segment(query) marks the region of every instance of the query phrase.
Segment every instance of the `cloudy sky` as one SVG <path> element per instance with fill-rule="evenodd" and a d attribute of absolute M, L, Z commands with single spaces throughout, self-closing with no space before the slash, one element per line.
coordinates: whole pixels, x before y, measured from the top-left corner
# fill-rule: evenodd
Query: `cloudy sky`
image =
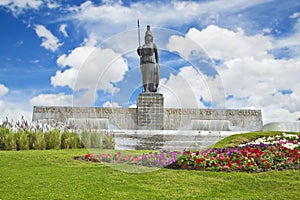
<path fill-rule="evenodd" d="M 139 58 L 136 53 L 138 42 L 137 18 L 139 18 L 141 26 L 141 42 L 142 44 L 146 25 L 151 25 L 155 41 L 159 50 L 161 72 L 159 92 L 163 93 L 166 107 L 252 109 L 262 109 L 264 124 L 275 121 L 296 121 L 300 116 L 300 1 L 292 0 L 248 0 L 152 1 L 117 1 L 109 0 L 97 1 L 69 0 L 0 0 L 0 41 L 0 120 L 6 117 L 17 120 L 22 116 L 31 121 L 33 106 L 45 105 L 68 106 L 135 107 L 137 95 L 142 91 L 139 64 Z"/>

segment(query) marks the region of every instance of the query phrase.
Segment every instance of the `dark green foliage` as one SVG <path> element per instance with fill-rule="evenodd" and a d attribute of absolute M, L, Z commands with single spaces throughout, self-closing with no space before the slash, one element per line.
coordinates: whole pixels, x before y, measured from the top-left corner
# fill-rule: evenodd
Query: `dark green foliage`
<path fill-rule="evenodd" d="M 51 130 L 46 132 L 45 133 L 46 149 L 60 149 L 61 145 L 61 141 L 60 132 L 58 129 L 53 129 L 55 130 Z"/>
<path fill-rule="evenodd" d="M 27 132 L 20 130 L 16 133 L 15 137 L 16 135 L 16 140 L 17 150 L 28 150 L 29 148 L 29 134 Z"/>

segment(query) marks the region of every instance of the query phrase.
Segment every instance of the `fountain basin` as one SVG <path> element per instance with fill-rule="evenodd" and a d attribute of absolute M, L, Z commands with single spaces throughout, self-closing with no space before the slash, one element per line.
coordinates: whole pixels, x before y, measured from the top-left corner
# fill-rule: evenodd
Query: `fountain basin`
<path fill-rule="evenodd" d="M 241 132 L 227 131 L 200 131 L 178 130 L 177 131 L 171 130 L 124 130 L 122 131 L 114 132 L 114 136 L 115 148 L 117 150 L 157 150 L 161 149 L 174 150 L 193 149 L 194 150 L 198 149 L 202 149 L 214 144 L 220 140 L 226 137 L 231 135 L 240 133 Z"/>

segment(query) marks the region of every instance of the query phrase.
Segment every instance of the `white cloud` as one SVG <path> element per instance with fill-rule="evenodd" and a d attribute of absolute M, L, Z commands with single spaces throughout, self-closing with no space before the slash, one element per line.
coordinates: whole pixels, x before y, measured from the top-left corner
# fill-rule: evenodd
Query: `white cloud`
<path fill-rule="evenodd" d="M 293 19 L 296 18 L 298 18 L 300 16 L 300 12 L 296 12 L 294 13 L 290 16 L 289 17 Z"/>
<path fill-rule="evenodd" d="M 50 9 L 54 9 L 59 7 L 61 5 L 59 3 L 54 1 L 55 0 L 48 0 L 47 5 L 48 8 Z"/>
<path fill-rule="evenodd" d="M 0 97 L 3 96 L 8 93 L 9 89 L 5 86 L 6 85 L 0 84 Z"/>
<path fill-rule="evenodd" d="M 0 112 L 1 112 L 0 117 L 0 124 L 7 118 L 8 120 L 14 122 L 12 123 L 19 121 L 23 118 L 25 120 L 29 122 L 31 122 L 32 118 L 32 111 L 29 111 L 21 108 L 7 108 L 7 104 L 4 104 L 6 103 L 0 101 Z M 18 106 L 16 105 L 14 105 L 14 107 Z M 2 109 L 1 107 L 2 105 L 3 107 Z"/>
<path fill-rule="evenodd" d="M 45 26 L 41 25 L 36 25 L 35 27 L 35 31 L 38 36 L 38 37 L 42 38 L 42 42 L 41 46 L 48 50 L 51 50 L 53 52 L 57 50 L 60 45 L 61 47 L 62 43 L 59 43 L 58 37 L 57 39 Z"/>
<path fill-rule="evenodd" d="M 174 107 L 183 108 L 204 108 L 206 107 L 200 99 L 217 107 L 224 104 L 224 93 L 223 88 L 220 81 L 218 76 L 212 77 L 205 76 L 202 72 L 195 68 L 191 66 L 181 67 L 177 75 L 171 74 L 169 78 L 160 80 L 160 87 L 159 92 L 163 93 L 165 98 L 165 106 L 170 108 Z"/>
<path fill-rule="evenodd" d="M 25 120 L 30 121 L 31 121 L 31 112 L 23 108 L 25 107 L 25 106 L 19 103 L 9 101 L 1 100 L 0 101 L 0 125 L 7 117 L 10 121 L 12 120 L 15 122 L 21 120 L 22 116 Z M 9 88 L 2 84 L 0 84 L 0 97 L 1 97 L 5 95 L 9 92 Z"/>
<path fill-rule="evenodd" d="M 37 9 L 42 5 L 43 1 L 44 0 L 1 0 L 0 2 L 0 6 L 4 6 L 11 10 L 15 16 L 19 15 L 20 14 L 25 10 L 32 9 Z"/>
<path fill-rule="evenodd" d="M 185 38 L 176 36 L 171 38 L 168 45 L 170 50 L 179 52 L 183 57 L 187 57 L 198 47 L 194 45 L 183 46 L 184 42 L 189 41 L 191 37 L 197 43 L 199 48 L 202 47 L 212 59 L 216 59 L 221 60 L 221 64 L 216 68 L 223 83 L 225 95 L 230 98 L 225 101 L 226 108 L 253 108 L 262 109 L 265 123 L 273 121 L 277 121 L 294 120 L 299 117 L 300 112 L 300 82 L 299 78 L 300 70 L 300 60 L 294 59 L 285 60 L 275 59 L 270 53 L 275 39 L 261 35 L 247 36 L 240 30 L 236 32 L 214 26 L 210 26 L 200 31 L 193 28 L 187 34 Z M 176 88 L 179 80 L 173 82 L 170 76 L 169 83 Z M 197 86 L 190 83 L 189 87 L 194 88 Z M 219 79 L 213 79 L 211 85 L 214 86 L 213 82 Z M 178 95 L 183 97 L 184 94 Z M 190 75 L 187 77 L 194 77 Z M 207 100 L 207 97 L 203 99 Z"/>
<path fill-rule="evenodd" d="M 57 94 L 41 94 L 37 96 L 32 98 L 30 101 L 30 105 L 35 106 L 68 106 L 72 105 L 72 101 L 73 99 L 72 95 L 68 95 L 61 93 Z"/>
<path fill-rule="evenodd" d="M 120 107 L 118 103 L 117 102 L 113 102 L 107 101 L 103 103 L 103 107 Z"/>
<path fill-rule="evenodd" d="M 0 111 L 2 112 L 4 109 L 5 108 L 4 101 L 0 100 Z"/>
<path fill-rule="evenodd" d="M 76 69 L 80 69 L 80 67 L 82 67 L 90 55 L 95 51 L 96 47 L 87 45 L 89 46 L 82 46 L 78 47 L 71 51 L 71 53 L 67 55 L 68 54 L 64 54 L 60 56 L 57 60 L 57 64 L 62 67 L 70 66 L 71 67 Z"/>
<path fill-rule="evenodd" d="M 67 24 L 62 24 L 61 26 L 60 24 L 59 30 L 62 34 L 63 32 L 64 37 L 68 37 L 68 34 L 66 30 Z"/>
<path fill-rule="evenodd" d="M 128 69 L 127 63 L 121 56 L 110 49 L 104 49 L 93 46 L 90 45 L 95 43 L 87 40 L 85 45 L 75 48 L 71 53 L 67 55 L 65 54 L 58 58 L 57 62 L 60 66 L 64 67 L 68 66 L 71 67 L 62 71 L 57 71 L 55 76 L 51 77 L 51 84 L 55 86 L 67 86 L 73 90 L 76 99 L 74 103 L 83 104 L 93 104 L 97 96 L 97 91 L 101 90 L 105 92 L 113 93 L 118 92 L 119 89 L 114 86 L 113 84 L 123 80 L 125 74 Z"/>
<path fill-rule="evenodd" d="M 22 117 L 26 120 L 30 122 L 31 120 L 32 115 L 32 111 L 29 111 L 23 108 L 23 106 L 16 103 L 8 103 L 4 101 L 0 100 L 0 125 L 7 117 L 9 121 L 13 121 L 14 122 L 18 121 L 22 119 Z"/>
<path fill-rule="evenodd" d="M 137 104 L 132 104 L 128 107 L 131 108 L 137 108 Z"/>
<path fill-rule="evenodd" d="M 170 108 L 174 107 L 181 108 L 202 108 L 206 107 L 200 102 L 201 90 L 205 94 L 209 93 L 208 92 L 202 79 L 201 75 L 197 73 L 197 71 L 191 66 L 181 68 L 177 75 L 171 74 L 169 78 L 160 80 L 160 87 L 159 92 L 164 93 L 165 103 L 165 107 Z"/>
<path fill-rule="evenodd" d="M 258 0 L 245 2 L 244 0 L 234 0 L 229 3 L 221 0 L 217 0 L 215 1 L 206 1 L 202 2 L 188 1 L 178 1 L 156 2 L 151 1 L 131 3 L 130 5 L 124 5 L 121 1 L 113 3 L 110 2 L 99 5 L 94 5 L 91 1 L 87 1 L 76 7 L 71 7 L 70 9 L 74 14 L 71 16 L 76 19 L 80 24 L 84 26 L 88 33 L 98 33 L 98 37 L 102 39 L 112 34 L 118 33 L 125 30 L 136 28 L 136 24 L 137 18 L 139 18 L 142 26 L 145 25 L 150 24 L 154 27 L 158 26 L 162 27 L 175 26 L 179 27 L 193 22 L 198 24 L 206 21 L 205 23 L 211 23 L 211 20 L 206 20 L 207 16 L 213 16 L 217 13 L 236 13 L 247 8 L 249 8 L 271 1 L 269 0 Z M 103 27 L 105 27 L 105 31 L 103 31 Z M 95 24 L 99 24 L 96 27 Z"/>
<path fill-rule="evenodd" d="M 234 32 L 227 29 L 224 29 L 214 25 L 210 25 L 204 29 L 205 30 L 200 31 L 195 28 L 190 29 L 186 36 L 186 37 L 191 39 L 197 42 L 206 52 L 211 58 L 223 60 L 227 60 L 235 58 L 248 57 L 253 57 L 256 59 L 261 59 L 272 56 L 267 53 L 272 47 L 271 38 L 260 34 L 252 36 L 246 36 L 241 28 L 238 32 Z"/>

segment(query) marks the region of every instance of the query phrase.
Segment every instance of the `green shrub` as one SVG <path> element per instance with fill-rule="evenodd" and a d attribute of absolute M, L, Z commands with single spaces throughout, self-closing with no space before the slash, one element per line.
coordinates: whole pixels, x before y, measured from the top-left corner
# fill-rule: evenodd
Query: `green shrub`
<path fill-rule="evenodd" d="M 17 150 L 28 150 L 29 148 L 29 134 L 27 132 L 19 130 L 18 132 L 17 130 L 16 136 L 16 140 Z"/>
<path fill-rule="evenodd" d="M 85 148 L 93 148 L 110 149 L 114 149 L 114 145 L 113 136 L 108 134 L 104 132 L 99 133 L 94 131 L 94 132 L 83 131 L 81 134 L 81 140 Z"/>
<path fill-rule="evenodd" d="M 91 146 L 91 133 L 87 131 L 83 131 L 82 133 L 81 131 L 81 141 L 83 145 L 83 147 L 88 148 L 92 147 Z"/>
<path fill-rule="evenodd" d="M 53 129 L 55 130 L 51 130 L 46 132 L 45 133 L 46 149 L 60 149 L 61 145 L 61 141 L 60 132 L 58 129 Z"/>
<path fill-rule="evenodd" d="M 113 137 L 112 135 L 104 134 L 102 134 L 102 148 L 105 149 L 114 149 L 115 143 L 114 145 Z"/>
<path fill-rule="evenodd" d="M 4 128 L 0 127 L 0 150 L 5 150 L 5 139 L 6 135 L 11 131 L 7 128 Z"/>
<path fill-rule="evenodd" d="M 36 131 L 34 132 L 30 132 L 29 135 L 29 148 L 31 149 L 40 150 L 44 150 L 46 148 L 46 144 L 45 140 L 44 133 L 43 133 L 40 131 Z"/>
<path fill-rule="evenodd" d="M 63 149 L 76 148 L 80 148 L 82 146 L 81 143 L 79 136 L 76 132 L 70 132 L 64 131 L 61 135 L 61 148 Z"/>
<path fill-rule="evenodd" d="M 14 133 L 10 131 L 9 131 L 5 134 L 4 139 L 4 150 L 16 150 L 16 138 Z"/>
<path fill-rule="evenodd" d="M 71 148 L 81 148 L 82 146 L 80 138 L 78 133 L 74 132 L 71 132 L 70 134 L 71 142 L 70 140 L 71 146 Z"/>
<path fill-rule="evenodd" d="M 64 131 L 63 133 L 62 131 L 61 138 L 61 148 L 63 149 L 67 149 L 71 148 L 71 140 L 70 133 L 66 131 Z"/>
<path fill-rule="evenodd" d="M 99 133 L 95 132 L 91 132 L 91 148 L 99 148 L 103 145 L 102 144 L 101 138 Z"/>

